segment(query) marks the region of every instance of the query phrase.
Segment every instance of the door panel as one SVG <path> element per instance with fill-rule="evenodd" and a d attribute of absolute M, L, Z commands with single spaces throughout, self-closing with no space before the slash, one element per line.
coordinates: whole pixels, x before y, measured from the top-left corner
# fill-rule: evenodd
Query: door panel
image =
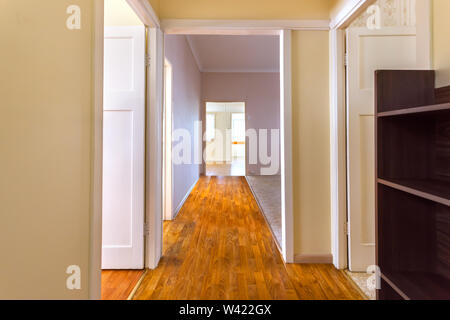
<path fill-rule="evenodd" d="M 374 71 L 381 69 L 415 69 L 417 65 L 416 56 L 416 28 L 404 27 L 402 28 L 384 28 L 380 30 L 370 30 L 366 28 L 351 28 L 347 30 L 347 50 L 348 54 L 347 75 L 347 126 L 348 196 L 349 242 L 349 270 L 365 272 L 368 266 L 375 264 L 375 145 L 374 130 L 375 126 L 374 95 Z"/>
<path fill-rule="evenodd" d="M 103 231 L 102 269 L 142 269 L 144 265 L 144 240 L 143 236 L 144 212 L 144 196 L 145 108 L 145 27 L 105 27 L 104 91 L 103 174 L 103 211 L 102 224 Z"/>

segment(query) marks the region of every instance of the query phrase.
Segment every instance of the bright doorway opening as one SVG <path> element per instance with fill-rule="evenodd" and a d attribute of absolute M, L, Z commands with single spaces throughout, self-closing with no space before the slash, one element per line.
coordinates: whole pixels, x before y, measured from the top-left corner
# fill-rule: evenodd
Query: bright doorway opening
<path fill-rule="evenodd" d="M 205 159 L 206 167 L 205 176 L 246 176 L 246 171 L 245 159 L 246 153 L 246 127 L 245 106 L 245 102 L 206 102 L 206 140 Z"/>

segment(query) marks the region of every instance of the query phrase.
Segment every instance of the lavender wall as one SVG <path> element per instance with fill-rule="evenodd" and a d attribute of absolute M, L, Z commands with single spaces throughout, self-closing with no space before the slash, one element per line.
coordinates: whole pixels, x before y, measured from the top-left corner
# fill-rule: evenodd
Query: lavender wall
<path fill-rule="evenodd" d="M 194 122 L 202 120 L 201 85 L 201 74 L 198 68 L 188 43 L 185 35 L 165 35 L 165 58 L 172 64 L 173 74 L 172 90 L 173 94 L 172 106 L 173 118 L 173 130 L 182 128 L 188 130 L 193 138 L 194 136 Z M 199 177 L 201 166 L 193 164 L 184 164 L 180 165 L 174 165 L 172 173 L 173 177 L 173 210 L 177 208 L 191 187 Z M 194 155 L 194 142 L 192 146 L 191 154 Z"/>
<path fill-rule="evenodd" d="M 204 102 L 246 102 L 246 128 L 263 129 L 280 129 L 280 73 L 202 73 L 202 98 Z M 258 156 L 258 164 L 252 165 L 248 163 L 248 144 L 247 147 L 247 175 L 259 175 L 261 167 L 265 167 L 260 162 Z M 270 130 L 268 136 L 269 143 L 268 148 L 269 155 L 271 150 L 270 137 Z M 281 174 L 279 169 L 277 174 Z"/>

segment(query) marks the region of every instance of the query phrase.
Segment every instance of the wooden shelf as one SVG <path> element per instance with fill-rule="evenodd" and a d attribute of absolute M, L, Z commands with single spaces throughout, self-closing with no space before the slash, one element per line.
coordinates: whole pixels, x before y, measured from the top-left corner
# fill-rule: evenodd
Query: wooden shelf
<path fill-rule="evenodd" d="M 442 181 L 436 180 L 402 179 L 378 179 L 378 183 L 380 183 L 386 186 L 424 198 L 428 200 L 433 201 L 450 207 L 450 183 Z"/>
<path fill-rule="evenodd" d="M 397 293 L 405 299 L 418 300 L 446 300 L 450 299 L 450 280 L 442 276 L 433 273 L 411 272 L 398 273 L 396 272 L 383 272 L 382 277 Z"/>
<path fill-rule="evenodd" d="M 376 136 L 376 165 L 377 171 L 376 206 L 377 210 L 376 221 L 376 251 L 377 261 L 382 273 L 382 286 L 378 293 L 378 299 L 389 300 L 407 299 L 416 300 L 431 300 L 450 299 L 450 231 L 450 87 L 435 88 L 435 71 L 413 70 L 379 70 L 375 72 Z"/>
<path fill-rule="evenodd" d="M 401 116 L 405 115 L 420 114 L 432 112 L 446 112 L 450 111 L 450 103 L 443 103 L 445 104 L 440 104 L 417 107 L 409 108 L 404 108 L 396 110 L 383 112 L 378 113 L 377 115 L 379 118 L 384 117 Z"/>

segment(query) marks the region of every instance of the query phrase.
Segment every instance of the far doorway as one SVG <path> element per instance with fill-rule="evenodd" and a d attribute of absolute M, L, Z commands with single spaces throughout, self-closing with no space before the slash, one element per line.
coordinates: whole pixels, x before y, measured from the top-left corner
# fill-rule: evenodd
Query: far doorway
<path fill-rule="evenodd" d="M 206 165 L 205 176 L 246 176 L 246 127 L 245 106 L 245 102 L 206 102 L 206 133 L 205 161 Z"/>

